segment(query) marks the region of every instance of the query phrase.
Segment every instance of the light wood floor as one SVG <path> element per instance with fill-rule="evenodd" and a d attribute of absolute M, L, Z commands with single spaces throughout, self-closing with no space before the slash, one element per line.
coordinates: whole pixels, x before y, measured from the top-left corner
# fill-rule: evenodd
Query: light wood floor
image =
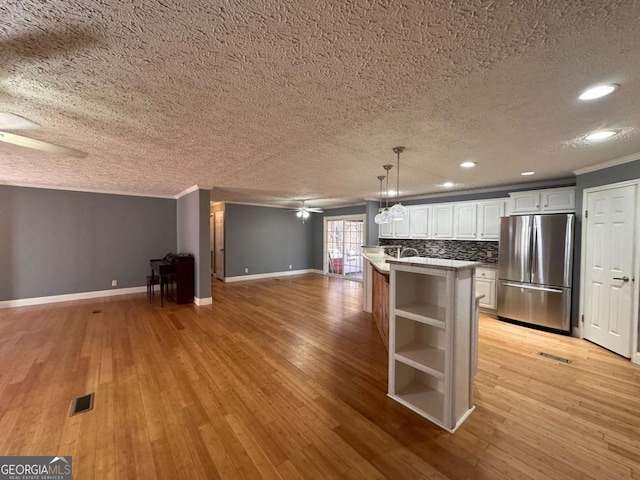
<path fill-rule="evenodd" d="M 481 317 L 479 371 L 476 378 L 476 410 L 455 434 L 447 433 L 386 397 L 387 355 L 370 315 L 361 312 L 362 285 L 316 274 L 282 279 L 229 284 L 214 283 L 212 307 L 149 305 L 144 294 L 42 306 L 0 310 L 0 455 L 73 455 L 75 479 L 207 479 L 211 478 L 410 479 L 444 478 L 461 479 L 640 479 L 640 367 L 587 342 L 509 325 L 487 317 Z M 69 418 L 71 398 L 89 392 L 96 392 L 95 410 Z M 572 359 L 570 366 L 537 356 L 539 350 Z"/>

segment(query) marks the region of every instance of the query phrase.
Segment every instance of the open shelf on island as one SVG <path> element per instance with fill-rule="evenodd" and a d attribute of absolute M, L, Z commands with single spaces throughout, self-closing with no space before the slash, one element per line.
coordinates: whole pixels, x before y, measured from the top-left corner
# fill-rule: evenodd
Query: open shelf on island
<path fill-rule="evenodd" d="M 393 396 L 427 414 L 437 421 L 442 422 L 444 414 L 444 394 L 443 392 L 444 384 L 443 380 L 406 364 L 395 360 L 395 391 Z"/>
<path fill-rule="evenodd" d="M 396 314 L 417 321 L 443 328 L 445 327 L 446 311 L 445 307 L 436 305 L 418 302 L 414 302 L 409 304 L 401 304 L 396 307 Z"/>
<path fill-rule="evenodd" d="M 419 369 L 429 374 L 441 379 L 444 377 L 445 351 L 436 347 L 430 346 L 415 341 L 396 350 L 396 359 L 401 362 Z"/>

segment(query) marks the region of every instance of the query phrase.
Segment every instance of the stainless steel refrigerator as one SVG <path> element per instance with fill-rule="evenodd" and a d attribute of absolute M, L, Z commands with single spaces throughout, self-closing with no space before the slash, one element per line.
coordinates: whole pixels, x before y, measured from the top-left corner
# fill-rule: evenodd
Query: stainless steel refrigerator
<path fill-rule="evenodd" d="M 498 278 L 498 317 L 568 332 L 570 328 L 574 214 L 546 214 L 544 215 L 528 215 L 505 217 L 501 219 Z"/>

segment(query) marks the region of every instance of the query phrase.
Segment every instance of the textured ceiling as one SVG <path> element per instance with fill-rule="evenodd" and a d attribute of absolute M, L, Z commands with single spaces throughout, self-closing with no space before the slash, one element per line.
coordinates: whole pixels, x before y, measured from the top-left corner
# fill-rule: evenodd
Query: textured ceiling
<path fill-rule="evenodd" d="M 195 184 L 214 189 L 216 199 L 287 205 L 306 198 L 310 207 L 349 204 L 376 197 L 383 163 L 396 163 L 392 147 L 402 145 L 400 188 L 404 197 L 443 191 L 439 184 L 450 179 L 462 190 L 523 182 L 522 170 L 536 171 L 527 181 L 569 177 L 573 170 L 640 151 L 640 68 L 639 1 L 384 1 L 230 1 L 4 0 L 0 5 L 0 111 L 23 115 L 42 127 L 17 133 L 88 152 L 87 158 L 77 159 L 0 143 L 0 182 L 154 195 L 174 195 Z M 622 87 L 608 98 L 583 103 L 576 98 L 585 87 L 604 82 L 618 82 Z M 620 129 L 616 139 L 589 146 L 580 137 L 602 127 Z M 479 164 L 472 170 L 460 170 L 459 163 L 470 158 Z M 390 181 L 395 186 L 395 167 Z"/>

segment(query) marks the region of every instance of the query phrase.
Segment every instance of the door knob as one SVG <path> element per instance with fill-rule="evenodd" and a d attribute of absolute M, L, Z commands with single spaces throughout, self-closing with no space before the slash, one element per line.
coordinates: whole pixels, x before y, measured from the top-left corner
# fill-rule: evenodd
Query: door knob
<path fill-rule="evenodd" d="M 627 282 L 629 281 L 629 277 L 628 276 L 624 276 L 622 277 L 613 277 L 614 280 L 622 280 L 623 282 Z"/>

